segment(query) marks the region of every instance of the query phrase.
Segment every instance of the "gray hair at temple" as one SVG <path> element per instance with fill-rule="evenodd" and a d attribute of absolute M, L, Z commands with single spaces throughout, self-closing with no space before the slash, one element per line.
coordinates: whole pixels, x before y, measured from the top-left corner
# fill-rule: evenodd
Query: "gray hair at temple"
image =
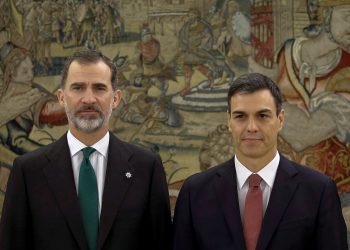
<path fill-rule="evenodd" d="M 280 113 L 282 109 L 282 96 L 280 91 L 276 83 L 272 80 L 266 76 L 258 73 L 252 73 L 248 74 L 242 75 L 236 79 L 230 87 L 228 91 L 227 99 L 228 107 L 228 113 L 231 114 L 231 99 L 234 95 L 241 94 L 250 94 L 262 90 L 269 90 L 274 99 L 276 107 L 276 116 Z"/>
<path fill-rule="evenodd" d="M 117 71 L 116 67 L 113 62 L 99 51 L 93 50 L 84 50 L 82 51 L 78 51 L 68 58 L 64 65 L 62 73 L 62 75 L 60 87 L 63 89 L 65 85 L 67 78 L 70 65 L 75 61 L 79 64 L 84 65 L 89 65 L 97 63 L 100 61 L 104 62 L 110 69 L 111 73 L 111 79 L 112 87 L 114 91 L 117 90 Z"/>

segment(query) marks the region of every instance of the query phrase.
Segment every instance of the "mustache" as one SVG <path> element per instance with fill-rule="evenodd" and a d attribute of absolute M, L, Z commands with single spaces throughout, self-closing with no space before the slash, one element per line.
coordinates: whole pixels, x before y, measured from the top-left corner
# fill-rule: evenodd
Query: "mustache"
<path fill-rule="evenodd" d="M 242 141 L 243 140 L 252 139 L 259 140 L 263 139 L 263 136 L 259 134 L 253 134 L 255 135 L 249 134 L 245 134 L 241 136 Z"/>
<path fill-rule="evenodd" d="M 85 104 L 83 105 L 82 105 L 79 107 L 78 108 L 76 111 L 76 113 L 87 111 L 94 111 L 99 113 L 100 115 L 102 112 L 102 110 L 95 104 Z"/>

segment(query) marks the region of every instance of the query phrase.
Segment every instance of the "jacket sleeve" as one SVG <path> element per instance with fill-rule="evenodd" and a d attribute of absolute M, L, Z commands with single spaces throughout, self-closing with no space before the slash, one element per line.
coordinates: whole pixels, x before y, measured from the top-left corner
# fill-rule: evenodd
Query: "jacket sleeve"
<path fill-rule="evenodd" d="M 198 249 L 195 239 L 195 234 L 193 226 L 191 213 L 190 190 L 188 181 L 185 181 L 180 191 L 176 204 L 174 218 L 173 250 L 194 250 Z"/>
<path fill-rule="evenodd" d="M 172 231 L 170 208 L 170 203 L 167 183 L 164 168 L 158 155 L 154 164 L 151 186 L 149 204 L 150 222 L 152 234 L 151 236 L 152 240 L 152 249 L 157 250 L 169 250 L 171 247 L 171 241 Z"/>
<path fill-rule="evenodd" d="M 345 222 L 343 217 L 339 198 L 336 186 L 333 180 L 329 179 L 328 183 L 326 184 L 320 205 L 320 211 L 318 217 L 318 221 L 316 227 L 316 239 L 317 249 L 322 250 L 332 249 L 333 250 L 348 250 L 347 239 L 347 230 Z"/>
<path fill-rule="evenodd" d="M 30 222 L 30 214 L 27 195 L 24 175 L 22 166 L 20 164 L 17 158 L 14 162 L 8 182 L 2 213 L 0 225 L 0 250 L 10 250 L 33 249 L 31 240 L 32 238 Z"/>

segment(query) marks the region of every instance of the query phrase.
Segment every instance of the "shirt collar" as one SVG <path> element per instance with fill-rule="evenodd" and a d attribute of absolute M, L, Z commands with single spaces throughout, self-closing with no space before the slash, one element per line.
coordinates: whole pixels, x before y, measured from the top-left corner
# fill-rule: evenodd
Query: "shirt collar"
<path fill-rule="evenodd" d="M 280 157 L 279 153 L 277 152 L 275 156 L 271 162 L 270 162 L 264 167 L 259 171 L 257 172 L 267 185 L 272 189 L 273 185 L 277 171 L 278 165 L 279 165 Z M 247 168 L 238 160 L 236 156 L 235 157 L 235 166 L 237 177 L 237 182 L 240 189 L 243 187 L 246 182 L 248 178 L 253 172 L 252 172 Z"/>
<path fill-rule="evenodd" d="M 67 139 L 70 150 L 71 156 L 72 157 L 78 153 L 84 148 L 87 147 L 87 146 L 76 138 L 69 130 L 67 134 Z M 104 137 L 103 137 L 97 142 L 90 147 L 92 147 L 106 158 L 107 158 L 108 149 L 109 141 L 109 132 L 107 132 Z"/>

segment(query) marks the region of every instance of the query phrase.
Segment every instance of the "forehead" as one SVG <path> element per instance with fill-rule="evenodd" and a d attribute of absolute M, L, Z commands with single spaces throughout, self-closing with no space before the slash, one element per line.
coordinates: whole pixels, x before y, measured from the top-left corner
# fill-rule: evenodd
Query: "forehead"
<path fill-rule="evenodd" d="M 232 96 L 231 99 L 231 112 L 236 111 L 240 111 L 249 113 L 250 112 L 256 112 L 263 109 L 268 109 L 272 111 L 276 111 L 276 107 L 274 99 L 270 91 L 268 90 L 261 90 L 251 93 L 238 93 Z"/>
<path fill-rule="evenodd" d="M 105 64 L 102 60 L 95 63 L 82 64 L 76 61 L 73 61 L 70 66 L 68 71 L 67 78 L 67 82 L 84 82 L 97 81 L 102 83 L 105 82 L 111 82 L 111 71 L 108 65 L 106 64 Z"/>

